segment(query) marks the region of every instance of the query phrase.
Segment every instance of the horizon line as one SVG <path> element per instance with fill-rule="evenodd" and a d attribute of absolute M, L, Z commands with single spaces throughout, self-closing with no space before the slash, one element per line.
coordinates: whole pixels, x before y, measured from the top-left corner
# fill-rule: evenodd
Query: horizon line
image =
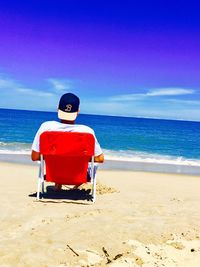
<path fill-rule="evenodd" d="M 90 114 L 86 113 L 80 113 L 80 115 L 86 115 L 103 116 L 117 117 L 126 118 L 144 119 L 162 120 L 178 121 L 193 122 L 200 122 L 200 120 L 192 120 L 181 118 L 183 119 L 171 118 L 165 118 L 153 117 L 149 117 L 143 116 L 145 117 L 140 116 L 122 115 L 105 114 L 101 114 L 91 113 Z M 46 112 L 57 113 L 56 111 L 48 110 L 36 110 L 30 109 L 16 108 L 8 108 L 0 107 L 0 109 L 9 110 L 29 111 L 38 112 Z"/>

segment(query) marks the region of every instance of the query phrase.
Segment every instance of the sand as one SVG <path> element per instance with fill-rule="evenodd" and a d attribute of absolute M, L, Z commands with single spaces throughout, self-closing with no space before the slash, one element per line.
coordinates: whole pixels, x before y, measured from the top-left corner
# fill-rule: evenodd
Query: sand
<path fill-rule="evenodd" d="M 175 267 L 200 267 L 200 178 L 196 176 L 155 173 L 126 171 L 98 170 L 97 200 L 95 204 L 83 199 L 78 200 L 66 191 L 56 195 L 47 194 L 45 198 L 38 202 L 35 197 L 37 180 L 38 166 L 33 166 L 1 162 L 0 167 L 0 200 L 1 204 L 0 217 L 0 267 L 10 266 L 59 267 L 101 266 L 116 267 L 136 266 L 149 267 L 160 266 Z M 83 192 L 87 192 L 88 186 L 85 186 Z"/>

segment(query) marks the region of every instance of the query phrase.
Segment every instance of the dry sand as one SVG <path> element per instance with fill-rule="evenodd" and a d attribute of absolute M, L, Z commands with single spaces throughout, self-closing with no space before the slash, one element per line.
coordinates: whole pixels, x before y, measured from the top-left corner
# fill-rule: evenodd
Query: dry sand
<path fill-rule="evenodd" d="M 38 167 L 18 164 L 0 163 L 0 200 L 1 204 L 0 217 L 0 267 L 32 266 L 36 267 L 93 266 L 124 267 L 128 266 L 157 267 L 161 266 L 174 267 L 200 267 L 200 178 L 196 176 L 122 171 L 98 171 L 97 202 L 93 204 L 86 200 L 74 200 L 74 194 L 63 193 L 48 195 L 38 203 L 35 198 Z M 82 197 L 82 193 L 76 192 Z M 87 188 L 83 191 L 87 193 Z"/>

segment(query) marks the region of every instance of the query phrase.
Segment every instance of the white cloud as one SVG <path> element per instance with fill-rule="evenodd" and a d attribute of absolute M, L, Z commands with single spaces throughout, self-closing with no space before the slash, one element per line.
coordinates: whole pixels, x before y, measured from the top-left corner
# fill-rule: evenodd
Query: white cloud
<path fill-rule="evenodd" d="M 17 92 L 30 95 L 39 96 L 41 97 L 46 96 L 54 96 L 54 94 L 49 92 L 40 91 L 36 90 L 38 91 L 32 89 L 26 88 L 22 88 L 20 87 L 16 89 Z"/>
<path fill-rule="evenodd" d="M 196 105 L 200 105 L 200 101 L 198 100 L 188 100 L 174 99 L 168 99 L 167 102 L 170 102 L 175 104 L 188 105 L 193 105 L 191 106 Z"/>
<path fill-rule="evenodd" d="M 60 79 L 50 78 L 46 80 L 50 83 L 51 83 L 51 84 L 55 90 L 61 92 L 59 91 L 63 91 L 70 90 L 72 87 L 72 83 L 74 83 L 70 80 L 66 79 Z"/>
<path fill-rule="evenodd" d="M 191 89 L 177 88 L 161 88 L 159 89 L 154 89 L 150 90 L 145 93 L 137 94 L 126 94 L 114 96 L 109 99 L 109 100 L 114 101 L 125 101 L 140 100 L 149 97 L 160 97 L 169 96 L 173 96 L 193 94 L 195 93 L 195 91 Z"/>
<path fill-rule="evenodd" d="M 157 99 L 150 99 L 152 100 L 147 102 L 141 101 L 137 101 L 133 102 L 129 101 L 110 101 L 110 99 L 95 98 L 93 99 L 85 99 L 81 103 L 81 113 L 92 114 L 99 114 L 119 116 L 141 117 L 150 118 L 170 119 L 183 120 L 191 120 L 200 121 L 200 116 L 199 118 L 200 110 L 200 101 L 196 100 L 168 99 L 164 99 L 161 101 L 157 101 Z"/>
<path fill-rule="evenodd" d="M 166 96 L 183 95 L 192 94 L 196 91 L 190 89 L 176 88 L 165 88 L 161 89 L 155 89 L 151 90 L 145 94 L 147 95 L 145 96 Z"/>
<path fill-rule="evenodd" d="M 0 89 L 10 89 L 15 88 L 19 86 L 19 83 L 16 81 L 15 80 L 4 77 L 2 76 L 4 75 L 0 75 Z"/>
<path fill-rule="evenodd" d="M 138 100 L 143 98 L 147 95 L 143 94 L 122 94 L 124 95 L 119 95 L 111 97 L 109 100 L 114 101 L 125 101 Z"/>
<path fill-rule="evenodd" d="M 54 94 L 50 92 L 43 91 L 35 89 L 27 88 L 25 87 L 17 81 L 13 79 L 5 77 L 2 75 L 0 75 L 0 90 L 4 90 L 9 91 L 7 90 L 11 91 L 11 90 L 20 94 L 27 95 L 31 95 L 37 97 L 49 96 L 53 96 Z"/>

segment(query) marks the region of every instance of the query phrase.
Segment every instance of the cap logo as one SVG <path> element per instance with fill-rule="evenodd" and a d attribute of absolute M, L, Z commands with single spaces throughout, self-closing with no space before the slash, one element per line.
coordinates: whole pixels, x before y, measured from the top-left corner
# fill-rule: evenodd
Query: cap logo
<path fill-rule="evenodd" d="M 66 110 L 66 112 L 70 112 L 72 110 L 72 106 L 73 105 L 69 104 L 67 105 L 66 106 L 65 112 Z"/>

